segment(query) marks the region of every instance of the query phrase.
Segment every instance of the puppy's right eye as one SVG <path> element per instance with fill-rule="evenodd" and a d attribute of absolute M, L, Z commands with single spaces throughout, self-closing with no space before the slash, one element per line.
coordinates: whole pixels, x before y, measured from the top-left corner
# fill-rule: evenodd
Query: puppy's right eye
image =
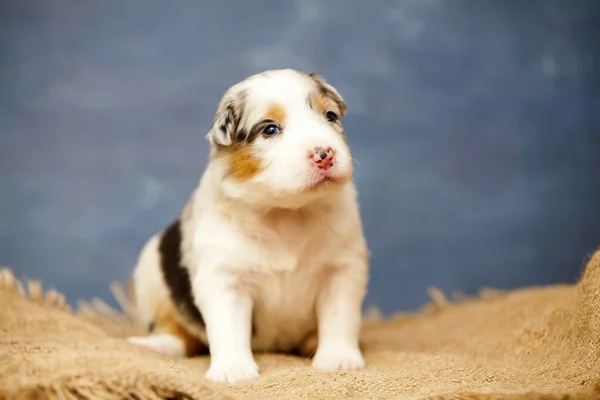
<path fill-rule="evenodd" d="M 274 124 L 270 124 L 266 126 L 263 131 L 265 135 L 271 136 L 280 133 L 280 132 L 279 128 L 275 125 Z"/>

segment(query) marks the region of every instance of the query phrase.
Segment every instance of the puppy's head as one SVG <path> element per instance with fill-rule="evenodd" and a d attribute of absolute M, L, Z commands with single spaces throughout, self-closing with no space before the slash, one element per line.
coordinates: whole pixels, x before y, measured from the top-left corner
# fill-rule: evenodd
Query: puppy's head
<path fill-rule="evenodd" d="M 222 176 L 221 184 L 228 195 L 263 205 L 277 207 L 297 207 L 327 195 L 338 189 L 352 178 L 353 168 L 351 155 L 344 136 L 344 131 L 340 118 L 346 114 L 346 104 L 337 90 L 317 74 L 309 74 L 290 69 L 267 71 L 250 77 L 230 88 L 221 101 L 212 127 L 207 136 L 212 145 L 212 162 L 218 163 Z"/>

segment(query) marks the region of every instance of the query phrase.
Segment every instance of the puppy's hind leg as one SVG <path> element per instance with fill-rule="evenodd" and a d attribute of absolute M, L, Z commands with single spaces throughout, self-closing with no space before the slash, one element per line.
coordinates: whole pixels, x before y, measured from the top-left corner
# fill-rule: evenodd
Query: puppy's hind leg
<path fill-rule="evenodd" d="M 127 340 L 132 343 L 141 346 L 146 347 L 158 353 L 169 356 L 176 357 L 185 357 L 187 354 L 185 342 L 183 339 L 173 334 L 165 333 L 160 334 L 151 334 L 147 336 L 136 336 L 128 337 Z"/>
<path fill-rule="evenodd" d="M 199 339 L 195 337 L 177 321 L 172 313 L 175 312 L 170 306 L 165 306 L 159 308 L 155 318 L 154 327 L 148 335 L 144 336 L 134 336 L 127 338 L 129 342 L 149 348 L 161 354 L 176 357 L 183 357 L 195 355 L 201 352 L 205 347 Z"/>

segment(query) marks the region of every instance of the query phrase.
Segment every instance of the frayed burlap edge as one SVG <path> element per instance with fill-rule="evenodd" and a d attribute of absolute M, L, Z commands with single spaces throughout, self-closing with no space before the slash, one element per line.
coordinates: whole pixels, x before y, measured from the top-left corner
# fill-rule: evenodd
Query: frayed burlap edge
<path fill-rule="evenodd" d="M 121 390 L 107 382 L 84 382 L 80 380 L 65 380 L 56 383 L 51 386 L 40 386 L 25 388 L 13 393 L 0 393 L 0 399 L 39 400 L 43 399 L 78 400 L 121 400 L 125 399 L 138 400 L 196 400 L 191 396 L 182 392 L 157 386 L 139 385 L 136 389 Z"/>
<path fill-rule="evenodd" d="M 439 395 L 421 398 L 420 400 L 600 400 L 600 382 L 597 382 L 592 388 L 578 392 L 566 393 L 548 394 L 531 392 L 522 394 L 510 394 L 492 393 L 488 394 L 476 393 L 459 393 Z"/>
<path fill-rule="evenodd" d="M 120 283 L 110 284 L 110 291 L 122 310 L 119 311 L 100 299 L 80 300 L 76 311 L 67 303 L 65 295 L 54 289 L 44 290 L 41 282 L 29 279 L 21 280 L 15 277 L 10 268 L 3 266 L 0 270 L 0 290 L 7 290 L 16 294 L 22 298 L 42 306 L 56 308 L 90 323 L 106 332 L 108 336 L 121 337 L 144 332 L 136 318 L 135 307 Z M 199 398 L 183 391 L 140 382 L 136 387 L 123 390 L 107 381 L 101 382 L 84 378 L 70 377 L 46 386 L 39 385 L 21 388 L 17 392 L 5 393 L 0 387 L 0 400 L 17 399 L 31 400 L 35 399 L 64 400 L 115 400 L 126 399 L 137 400 L 141 399 L 156 400 L 195 400 Z M 424 397 L 420 400 L 600 400 L 600 380 L 589 389 L 580 392 L 556 394 L 531 393 L 521 394 L 483 393 L 453 393 Z M 477 296 L 467 296 L 456 292 L 452 299 L 448 299 L 444 293 L 437 288 L 433 287 L 427 291 L 432 300 L 421 309 L 420 315 L 431 315 L 468 302 L 489 300 L 510 292 L 486 288 L 481 290 Z M 385 319 L 377 308 L 370 308 L 365 315 L 365 323 L 383 323 Z M 391 317 L 392 320 L 414 317 L 418 314 L 399 313 Z"/>
<path fill-rule="evenodd" d="M 36 304 L 57 309 L 70 314 L 92 323 L 110 334 L 117 335 L 124 335 L 139 331 L 136 322 L 131 304 L 118 285 L 113 285 L 112 292 L 123 311 L 115 310 L 103 301 L 93 300 L 89 303 L 83 301 L 79 303 L 79 308 L 76 313 L 66 301 L 66 297 L 58 291 L 52 289 L 44 291 L 42 285 L 39 281 L 32 280 L 22 281 L 16 278 L 9 268 L 4 267 L 0 269 L 0 290 L 8 291 Z M 46 386 L 38 385 L 30 387 L 24 387 L 16 391 L 7 392 L 0 387 L 0 400 L 16 399 L 31 400 L 35 399 L 78 400 L 118 400 L 125 399 L 138 400 L 142 399 L 155 400 L 194 400 L 198 398 L 188 393 L 172 388 L 164 387 L 159 384 L 151 384 L 142 380 L 136 382 L 130 387 L 123 389 L 109 381 L 96 381 L 90 378 L 73 376 L 55 382 Z"/>

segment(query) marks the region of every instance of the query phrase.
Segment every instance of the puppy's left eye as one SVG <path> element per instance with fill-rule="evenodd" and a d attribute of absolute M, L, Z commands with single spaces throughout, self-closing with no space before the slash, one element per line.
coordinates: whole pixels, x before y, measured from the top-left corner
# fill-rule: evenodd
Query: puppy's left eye
<path fill-rule="evenodd" d="M 331 111 L 328 111 L 325 115 L 325 117 L 327 121 L 332 123 L 337 121 L 338 119 L 338 118 L 337 114 Z"/>

